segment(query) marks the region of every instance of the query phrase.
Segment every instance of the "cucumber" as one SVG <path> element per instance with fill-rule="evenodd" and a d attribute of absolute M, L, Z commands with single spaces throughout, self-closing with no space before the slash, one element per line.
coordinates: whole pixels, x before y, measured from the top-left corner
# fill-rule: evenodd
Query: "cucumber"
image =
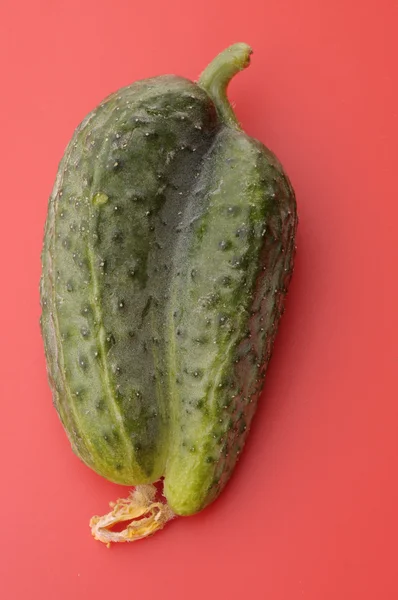
<path fill-rule="evenodd" d="M 181 241 L 174 260 L 170 313 L 169 376 L 173 399 L 172 444 L 166 471 L 165 490 L 169 504 L 177 514 L 191 514 L 202 509 L 220 493 L 231 473 L 245 441 L 261 390 L 277 327 L 283 308 L 282 302 L 292 272 L 294 247 L 295 213 L 291 204 L 292 190 L 277 161 L 265 148 L 241 132 L 230 128 L 223 128 L 216 138 L 188 204 L 190 208 L 185 211 Z"/>
<path fill-rule="evenodd" d="M 219 55 L 204 72 L 197 84 L 178 76 L 161 76 L 136 82 L 108 97 L 80 124 L 64 154 L 49 203 L 42 256 L 41 322 L 49 379 L 56 408 L 75 453 L 94 471 L 115 483 L 138 486 L 129 501 L 119 501 L 105 521 L 97 517 L 92 520 L 95 538 L 108 542 L 138 539 L 156 531 L 173 515 L 190 515 L 201 510 L 219 495 L 230 476 L 244 444 L 264 380 L 293 267 L 297 214 L 294 190 L 274 154 L 241 130 L 225 94 L 231 76 L 248 65 L 251 50 L 246 44 L 236 44 Z M 151 484 L 163 477 L 167 505 L 157 501 Z M 112 524 L 126 518 L 141 517 L 119 534 L 111 532 Z"/>

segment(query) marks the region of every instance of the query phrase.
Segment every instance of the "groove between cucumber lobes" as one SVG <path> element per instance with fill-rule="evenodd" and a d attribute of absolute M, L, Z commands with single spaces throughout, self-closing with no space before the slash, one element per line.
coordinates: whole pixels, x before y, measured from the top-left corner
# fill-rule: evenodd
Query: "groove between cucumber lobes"
<path fill-rule="evenodd" d="M 262 386 L 293 267 L 297 218 L 294 192 L 277 158 L 259 142 L 243 133 L 225 108 L 227 79 L 219 76 L 235 51 L 244 65 L 243 47 L 228 51 L 199 85 L 177 76 L 162 76 L 137 82 L 113 94 L 85 119 L 76 131 L 61 162 L 49 206 L 42 257 L 43 271 L 41 283 L 42 327 L 49 376 L 55 404 L 74 451 L 87 465 L 111 481 L 127 485 L 148 484 L 164 476 L 164 493 L 174 514 L 186 515 L 198 512 L 217 497 L 231 474 L 246 438 Z"/>

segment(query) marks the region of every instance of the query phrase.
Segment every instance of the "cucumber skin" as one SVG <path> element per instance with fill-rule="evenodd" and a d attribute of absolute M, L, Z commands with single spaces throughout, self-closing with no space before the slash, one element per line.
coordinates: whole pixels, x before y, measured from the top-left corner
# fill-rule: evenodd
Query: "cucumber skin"
<path fill-rule="evenodd" d="M 164 76 L 138 82 L 110 96 L 80 124 L 63 157 L 49 204 L 42 258 L 43 270 L 41 283 L 42 327 L 49 378 L 56 407 L 75 453 L 91 468 L 111 481 L 128 485 L 153 482 L 165 475 L 165 495 L 176 515 L 197 513 L 218 496 L 231 474 L 245 441 L 262 387 L 293 267 L 297 215 L 294 192 L 279 162 L 262 144 L 220 123 L 212 101 L 200 87 L 180 77 Z"/>
<path fill-rule="evenodd" d="M 168 418 L 168 400 L 164 380 L 165 337 L 163 332 L 165 296 L 175 225 L 188 188 L 197 171 L 201 156 L 208 148 L 217 125 L 214 107 L 203 91 L 190 81 L 172 76 L 164 76 L 135 83 L 111 96 L 89 115 L 77 129 L 64 155 L 50 200 L 42 259 L 43 271 L 41 286 L 42 326 L 49 376 L 55 404 L 75 452 L 92 468 L 112 481 L 128 485 L 155 481 L 162 475 L 167 456 Z"/>
<path fill-rule="evenodd" d="M 218 496 L 232 473 L 247 436 L 264 380 L 293 267 L 297 221 L 295 198 L 291 185 L 276 157 L 260 143 L 239 131 L 224 127 L 217 135 L 205 162 L 201 175 L 194 187 L 186 210 L 180 247 L 177 251 L 173 274 L 170 313 L 170 369 L 170 385 L 173 390 L 174 429 L 165 480 L 165 494 L 169 504 L 176 513 L 188 515 L 201 510 Z"/>

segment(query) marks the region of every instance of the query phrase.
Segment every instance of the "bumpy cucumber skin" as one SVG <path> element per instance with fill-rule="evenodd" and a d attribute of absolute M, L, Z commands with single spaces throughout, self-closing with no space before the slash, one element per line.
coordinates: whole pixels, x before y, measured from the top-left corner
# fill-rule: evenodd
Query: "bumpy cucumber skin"
<path fill-rule="evenodd" d="M 167 453 L 169 397 L 165 379 L 166 338 L 164 331 L 167 288 L 176 223 L 204 153 L 210 146 L 217 124 L 215 110 L 206 93 L 188 80 L 170 75 L 135 83 L 110 97 L 86 118 L 76 131 L 64 155 L 50 200 L 42 259 L 43 271 L 41 284 L 42 326 L 49 375 L 55 404 L 75 452 L 91 467 L 108 479 L 123 484 L 134 484 L 154 481 L 163 475 Z"/>
<path fill-rule="evenodd" d="M 221 123 L 212 101 L 200 87 L 180 77 L 165 76 L 137 82 L 109 97 L 80 124 L 63 157 L 49 205 L 42 259 L 43 273 L 41 282 L 42 324 L 49 378 L 55 404 L 75 453 L 90 467 L 112 481 L 128 485 L 153 482 L 164 476 L 166 500 L 177 515 L 197 513 L 218 496 L 231 474 L 246 438 L 264 379 L 292 271 L 297 217 L 294 192 L 276 157 L 259 142 Z"/>
<path fill-rule="evenodd" d="M 238 131 L 224 126 L 216 137 L 210 151 L 205 158 L 202 173 L 191 192 L 182 224 L 183 235 L 175 255 L 170 308 L 169 379 L 173 397 L 172 444 L 166 469 L 165 492 L 169 504 L 176 513 L 188 515 L 201 510 L 218 496 L 231 474 L 244 444 L 262 387 L 279 321 L 283 311 L 283 302 L 292 273 L 295 248 L 294 243 L 297 221 L 295 197 L 290 183 L 276 157 L 261 144 Z"/>

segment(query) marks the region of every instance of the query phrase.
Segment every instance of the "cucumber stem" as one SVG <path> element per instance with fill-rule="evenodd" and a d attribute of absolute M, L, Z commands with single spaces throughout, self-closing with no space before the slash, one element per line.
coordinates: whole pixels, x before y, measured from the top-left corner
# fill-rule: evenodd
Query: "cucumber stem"
<path fill-rule="evenodd" d="M 233 109 L 227 97 L 227 88 L 230 81 L 238 72 L 249 66 L 252 49 L 246 43 L 236 43 L 226 49 L 217 56 L 207 67 L 201 75 L 198 81 L 198 85 L 205 90 L 214 102 L 217 112 L 220 118 L 226 125 L 240 129 L 240 126 Z"/>
<path fill-rule="evenodd" d="M 113 510 L 102 517 L 94 516 L 90 521 L 91 533 L 95 539 L 106 544 L 109 549 L 111 542 L 129 542 L 138 540 L 149 536 L 163 528 L 165 524 L 175 516 L 167 504 L 162 503 L 155 500 L 157 491 L 155 486 L 151 484 L 144 484 L 136 486 L 127 499 L 118 499 L 116 503 L 109 503 Z M 111 531 L 116 524 L 122 522 L 128 522 L 125 528 L 121 531 Z"/>

